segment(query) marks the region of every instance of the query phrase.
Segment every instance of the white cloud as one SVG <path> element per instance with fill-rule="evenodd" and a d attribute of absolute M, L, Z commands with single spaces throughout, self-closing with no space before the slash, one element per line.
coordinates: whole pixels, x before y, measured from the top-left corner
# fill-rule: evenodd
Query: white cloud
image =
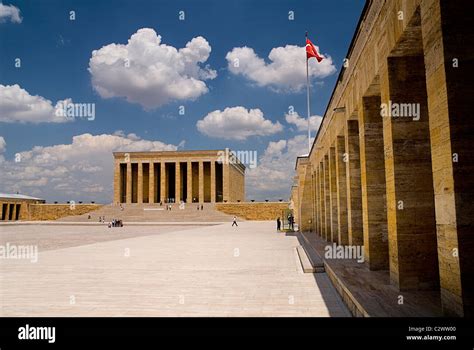
<path fill-rule="evenodd" d="M 304 88 L 306 83 L 306 59 L 305 48 L 293 45 L 287 45 L 284 47 L 278 47 L 271 50 L 268 57 L 271 63 L 268 63 L 257 55 L 252 48 L 246 47 L 237 47 L 228 52 L 226 56 L 228 63 L 228 69 L 234 74 L 241 75 L 260 86 L 269 87 L 276 91 L 283 92 L 297 92 Z M 315 59 L 309 60 L 309 72 L 310 78 L 324 78 L 337 71 L 330 56 L 325 56 L 325 58 L 321 63 L 317 63 Z"/>
<path fill-rule="evenodd" d="M 268 200 L 288 199 L 295 172 L 294 170 L 296 157 L 307 152 L 308 143 L 306 135 L 298 135 L 293 138 L 287 140 L 283 139 L 275 142 L 270 142 L 263 154 L 259 159 L 257 167 L 251 169 L 247 169 L 246 175 L 247 193 L 247 201 L 252 199 L 259 200 L 270 199 Z"/>
<path fill-rule="evenodd" d="M 269 199 L 271 200 L 288 199 L 295 172 L 296 157 L 308 154 L 308 139 L 306 134 L 302 134 L 289 139 L 282 139 L 278 141 L 269 143 L 264 153 L 259 159 L 257 167 L 253 169 L 248 169 L 246 177 L 247 185 L 247 198 L 259 200 Z M 285 114 L 285 121 L 290 124 L 295 125 L 298 131 L 307 131 L 307 119 L 300 117 L 296 112 Z M 314 115 L 310 117 L 310 125 L 312 133 L 311 145 L 314 140 L 314 132 L 318 130 L 321 124 L 322 117 Z"/>
<path fill-rule="evenodd" d="M 204 80 L 213 79 L 217 76 L 216 71 L 211 69 L 207 66 L 202 67 L 210 55 L 211 47 L 205 38 L 198 36 L 189 41 L 184 48 L 177 49 L 172 46 L 161 43 L 161 37 L 151 28 L 142 28 L 132 35 L 126 45 L 112 43 L 92 52 L 88 69 L 91 75 L 93 87 L 103 98 L 121 97 L 132 103 L 138 103 L 146 109 L 152 109 L 163 105 L 174 100 L 194 100 L 209 91 Z"/>
<path fill-rule="evenodd" d="M 6 150 L 6 142 L 4 138 L 5 137 L 0 136 L 0 164 L 4 162 L 4 158 L 5 159 L 3 154 Z"/>
<path fill-rule="evenodd" d="M 300 116 L 297 112 L 292 112 L 294 113 L 289 113 L 285 114 L 285 119 L 287 123 L 295 125 L 298 131 L 307 131 L 308 127 L 308 122 L 307 118 L 304 118 Z M 322 117 L 320 116 L 314 115 L 310 117 L 310 131 L 314 131 L 318 130 L 320 126 L 322 121 Z"/>
<path fill-rule="evenodd" d="M 2 23 L 6 22 L 10 20 L 13 23 L 20 23 L 22 22 L 22 18 L 20 15 L 20 9 L 12 5 L 5 5 L 2 3 L 0 3 L 0 23 Z"/>
<path fill-rule="evenodd" d="M 17 84 L 4 86 L 0 84 L 0 122 L 12 123 L 16 122 L 25 123 L 35 123 L 49 122 L 58 123 L 70 121 L 72 119 L 56 115 L 56 107 L 65 103 L 71 103 L 71 99 L 57 101 L 55 105 L 49 100 L 41 96 L 35 95 L 31 95 Z"/>
<path fill-rule="evenodd" d="M 274 134 L 283 130 L 283 126 L 278 121 L 274 123 L 270 120 L 264 118 L 263 112 L 259 109 L 250 109 L 248 110 L 244 107 L 239 106 L 235 107 L 229 107 L 222 110 L 216 110 L 208 114 L 201 120 L 197 121 L 197 128 L 201 133 L 211 137 L 239 140 L 244 140 L 251 136 L 266 136 Z"/>
<path fill-rule="evenodd" d="M 158 141 L 145 140 L 131 134 L 126 136 L 105 134 L 98 135 L 85 134 L 74 136 L 71 144 L 62 144 L 45 147 L 37 146 L 28 151 L 20 152 L 20 163 L 13 160 L 6 160 L 0 164 L 0 192 L 13 193 L 19 192 L 25 194 L 37 196 L 51 200 L 65 201 L 70 200 L 81 201 L 112 202 L 113 184 L 113 160 L 112 151 L 145 151 L 176 150 L 176 146 Z"/>
<path fill-rule="evenodd" d="M 4 138 L 5 137 L 0 136 L 0 153 L 4 153 L 6 149 L 6 142 Z"/>

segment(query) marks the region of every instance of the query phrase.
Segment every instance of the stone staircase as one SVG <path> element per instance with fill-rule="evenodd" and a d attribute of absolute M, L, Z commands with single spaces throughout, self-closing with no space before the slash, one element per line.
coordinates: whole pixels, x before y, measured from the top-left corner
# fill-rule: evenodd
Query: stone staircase
<path fill-rule="evenodd" d="M 326 271 L 324 265 L 323 260 L 319 254 L 314 248 L 304 233 L 299 233 L 299 240 L 301 245 L 296 248 L 301 264 L 302 268 L 305 273 L 321 273 Z"/>
<path fill-rule="evenodd" d="M 152 204 L 122 204 L 123 210 L 121 210 L 120 206 L 111 204 L 102 206 L 100 209 L 84 214 L 80 215 L 64 217 L 56 221 L 69 222 L 98 222 L 100 216 L 105 216 L 105 221 L 108 222 L 113 219 L 119 219 L 125 222 L 231 222 L 233 216 L 221 212 L 215 209 L 214 204 L 208 203 L 203 203 L 203 210 L 197 210 L 198 204 L 196 203 L 185 205 L 185 209 L 179 209 L 179 204 L 173 203 L 170 211 L 166 209 L 166 205 Z M 240 221 L 244 220 L 239 218 Z"/>

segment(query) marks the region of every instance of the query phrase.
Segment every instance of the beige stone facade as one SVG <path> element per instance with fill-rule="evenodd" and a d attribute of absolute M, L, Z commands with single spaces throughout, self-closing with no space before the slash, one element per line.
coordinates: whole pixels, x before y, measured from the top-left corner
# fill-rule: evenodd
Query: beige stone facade
<path fill-rule="evenodd" d="M 40 203 L 44 203 L 45 201 L 39 198 L 16 194 L 0 194 L 0 221 L 7 221 L 28 220 L 30 216 L 30 206 Z"/>
<path fill-rule="evenodd" d="M 217 210 L 230 215 L 234 215 L 246 220 L 252 220 L 263 221 L 270 220 L 275 221 L 279 217 L 282 221 L 289 208 L 289 202 L 242 202 L 240 203 L 219 203 L 214 206 Z"/>
<path fill-rule="evenodd" d="M 472 48 L 470 44 L 474 35 L 466 11 L 469 1 L 412 0 L 408 1 L 398 0 L 388 1 L 374 0 L 367 3 L 347 55 L 347 64 L 340 74 L 309 156 L 297 160 L 298 194 L 294 199 L 297 205 L 300 228 L 305 231 L 312 231 L 329 241 L 340 244 L 363 245 L 366 263 L 369 269 L 389 272 L 391 283 L 403 291 L 439 290 L 443 310 L 446 315 L 474 316 L 474 234 L 474 193 L 473 120 L 470 116 L 471 96 L 474 96 Z M 384 114 L 388 109 L 391 115 Z"/>
<path fill-rule="evenodd" d="M 173 202 L 178 203 L 182 201 L 189 203 L 239 202 L 245 200 L 245 166 L 236 159 L 229 150 L 205 150 L 201 151 L 169 151 L 147 152 L 114 152 L 115 161 L 114 174 L 114 203 L 160 203 Z"/>
<path fill-rule="evenodd" d="M 104 205 L 98 204 L 75 204 L 33 204 L 29 205 L 28 216 L 23 219 L 27 220 L 36 221 L 41 221 L 56 220 L 64 217 L 73 216 L 77 216 L 93 212 L 101 208 Z"/>

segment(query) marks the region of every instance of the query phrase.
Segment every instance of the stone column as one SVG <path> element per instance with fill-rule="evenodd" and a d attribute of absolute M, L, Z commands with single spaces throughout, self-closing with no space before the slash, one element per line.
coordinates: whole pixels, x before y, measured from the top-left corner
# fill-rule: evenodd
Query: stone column
<path fill-rule="evenodd" d="M 126 164 L 127 169 L 126 180 L 126 203 L 129 204 L 132 202 L 132 166 L 131 162 L 127 162 Z"/>
<path fill-rule="evenodd" d="M 345 136 L 337 136 L 335 148 L 336 158 L 336 175 L 337 179 L 336 183 L 337 191 L 337 208 L 338 230 L 338 244 L 345 245 L 349 244 L 348 233 L 347 202 L 347 186 L 346 169 L 347 155 L 345 151 Z"/>
<path fill-rule="evenodd" d="M 120 189 L 121 185 L 120 172 L 120 163 L 118 160 L 114 160 L 114 204 L 120 203 L 121 199 L 120 198 Z"/>
<path fill-rule="evenodd" d="M 474 237 L 473 232 L 474 222 L 474 167 L 473 140 L 474 121 L 472 117 L 472 98 L 474 91 L 472 80 L 474 69 L 471 44 L 473 40 L 472 16 L 467 14 L 471 2 L 466 0 L 453 1 L 425 0 L 420 4 L 421 22 L 428 101 L 429 119 L 437 232 L 438 253 L 442 307 L 446 315 L 454 315 L 468 317 L 474 317 L 474 260 L 472 254 L 474 250 Z"/>
<path fill-rule="evenodd" d="M 175 163 L 175 202 L 178 203 L 180 202 L 181 198 L 181 184 L 180 163 L 179 161 Z"/>
<path fill-rule="evenodd" d="M 167 198 L 168 192 L 167 194 L 166 187 L 166 169 L 165 162 L 162 160 L 160 164 L 160 201 L 164 203 Z"/>
<path fill-rule="evenodd" d="M 199 161 L 199 203 L 203 203 L 204 201 L 204 166 L 203 161 Z"/>
<path fill-rule="evenodd" d="M 140 162 L 138 164 L 138 170 L 137 189 L 137 203 L 142 204 L 143 202 L 143 164 L 144 163 Z"/>
<path fill-rule="evenodd" d="M 7 203 L 6 210 L 5 220 L 9 220 L 10 210 L 10 203 Z"/>
<path fill-rule="evenodd" d="M 320 221 L 321 221 L 319 208 L 320 200 L 319 195 L 320 197 L 319 188 L 319 168 L 317 164 L 314 172 L 315 186 L 314 190 L 315 196 L 315 210 L 316 230 L 316 234 L 320 235 Z"/>
<path fill-rule="evenodd" d="M 338 231 L 337 208 L 337 189 L 336 182 L 337 184 L 336 171 L 336 160 L 335 149 L 334 145 L 329 148 L 329 175 L 330 207 L 330 224 L 331 236 L 330 240 L 333 242 L 338 242 Z"/>
<path fill-rule="evenodd" d="M 311 176 L 313 180 L 311 190 L 313 194 L 313 220 L 312 218 L 313 224 L 313 228 L 315 234 L 319 228 L 317 228 L 318 224 L 318 220 L 316 200 L 316 173 L 314 170 L 313 164 L 310 161 L 311 175 Z"/>
<path fill-rule="evenodd" d="M 348 120 L 345 130 L 345 148 L 347 153 L 348 159 L 346 163 L 347 199 L 348 227 L 349 245 L 356 245 L 360 246 L 364 244 L 363 237 L 362 210 L 361 178 L 360 165 L 359 132 L 359 128 L 358 121 L 354 120 Z"/>
<path fill-rule="evenodd" d="M 14 203 L 12 207 L 12 214 L 11 218 L 12 216 L 12 221 L 15 221 L 16 207 L 16 203 Z"/>
<path fill-rule="evenodd" d="M 400 290 L 419 289 L 438 289 L 439 282 L 435 213 L 427 100 L 423 56 L 390 57 L 381 75 L 382 104 L 417 104 L 419 115 L 395 117 L 384 116 L 383 123 L 385 154 L 388 232 L 389 238 L 390 273 L 391 280 Z M 417 109 L 413 105 L 412 113 Z"/>
<path fill-rule="evenodd" d="M 193 162 L 189 161 L 187 163 L 187 194 L 186 203 L 192 203 L 192 163 Z"/>
<path fill-rule="evenodd" d="M 313 220 L 312 213 L 312 200 L 311 177 L 311 167 L 307 158 L 300 158 L 298 161 L 298 172 L 299 204 L 300 211 L 299 216 L 300 220 L 299 225 L 299 232 L 310 232 L 313 226 L 312 221 Z"/>
<path fill-rule="evenodd" d="M 311 204 L 310 210 L 311 214 L 310 217 L 311 223 L 311 227 L 310 231 L 313 231 L 314 226 L 315 222 L 314 215 L 315 212 L 314 207 L 314 176 L 312 171 L 311 170 L 311 164 L 309 163 L 307 167 L 307 175 L 310 179 L 308 188 L 305 190 L 310 191 L 310 206 Z"/>
<path fill-rule="evenodd" d="M 330 184 L 329 161 L 329 155 L 324 155 L 324 161 L 323 165 L 324 169 L 324 198 L 325 226 L 325 238 L 327 241 L 331 241 L 331 218 L 330 187 L 329 182 Z"/>
<path fill-rule="evenodd" d="M 325 231 L 326 227 L 325 220 L 326 220 L 325 213 L 325 196 L 324 187 L 325 183 L 324 178 L 324 169 L 323 162 L 320 162 L 318 166 L 319 170 L 319 201 L 321 222 L 320 225 L 320 235 L 321 237 L 325 237 Z"/>
<path fill-rule="evenodd" d="M 210 170 L 210 174 L 211 188 L 210 186 L 211 194 L 211 203 L 215 203 L 216 201 L 216 172 L 215 161 L 213 160 L 211 160 Z"/>
<path fill-rule="evenodd" d="M 155 197 L 156 199 L 155 192 L 155 179 L 154 164 L 155 163 L 151 162 L 149 164 L 149 203 L 155 203 Z"/>
<path fill-rule="evenodd" d="M 229 164 L 227 159 L 227 161 L 223 162 L 223 201 L 225 202 L 229 202 L 230 200 L 230 183 L 229 179 L 230 175 L 230 168 Z"/>
<path fill-rule="evenodd" d="M 362 102 L 359 127 L 362 195 L 363 228 L 364 236 L 364 258 L 371 270 L 375 270 L 388 269 L 389 265 L 388 260 L 388 244 L 386 202 L 385 169 L 383 135 L 383 129 L 380 105 L 381 101 L 380 96 L 370 96 L 368 97 L 363 97 Z"/>

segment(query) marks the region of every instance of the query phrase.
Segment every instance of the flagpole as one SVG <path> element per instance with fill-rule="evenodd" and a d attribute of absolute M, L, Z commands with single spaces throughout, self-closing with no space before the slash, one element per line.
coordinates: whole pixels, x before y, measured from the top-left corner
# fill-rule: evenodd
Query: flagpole
<path fill-rule="evenodd" d="M 310 122 L 310 94 L 309 77 L 308 58 L 306 55 L 306 70 L 307 90 L 307 105 L 308 133 L 308 157 L 311 150 L 311 141 Z M 307 39 L 307 31 L 305 35 Z"/>

